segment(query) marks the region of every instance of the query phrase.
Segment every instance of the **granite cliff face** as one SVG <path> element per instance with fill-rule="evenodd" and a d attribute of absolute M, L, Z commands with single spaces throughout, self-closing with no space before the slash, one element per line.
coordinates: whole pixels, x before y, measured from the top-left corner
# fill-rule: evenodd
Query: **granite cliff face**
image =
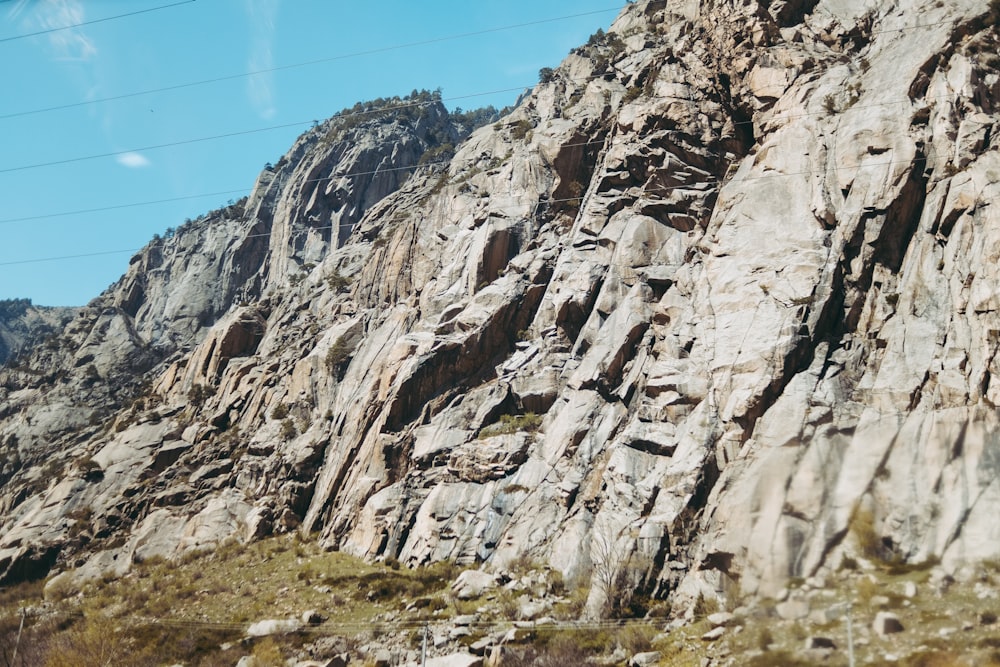
<path fill-rule="evenodd" d="M 34 306 L 29 299 L 12 299 L 0 301 L 0 364 L 3 364 L 23 351 L 28 346 L 39 343 L 49 336 L 61 330 L 74 315 L 74 308 L 55 308 Z"/>
<path fill-rule="evenodd" d="M 774 594 L 788 579 L 838 567 L 844 556 L 942 560 L 948 568 L 1000 554 L 1000 526 L 990 514 L 1000 500 L 1000 441 L 997 437 L 1000 257 L 998 114 L 997 23 L 982 0 L 919 0 L 905 6 L 869 0 L 660 1 L 629 3 L 610 30 L 575 51 L 507 115 L 450 149 L 466 130 L 431 102 L 417 118 L 387 113 L 336 118 L 305 134 L 278 164 L 262 173 L 251 198 L 192 223 L 137 255 L 125 277 L 80 314 L 41 366 L 65 369 L 50 378 L 4 370 L 2 434 L 24 464 L 0 487 L 0 581 L 78 565 L 77 577 L 127 569 L 132 561 L 287 530 L 317 531 L 323 544 L 369 558 L 394 556 L 413 564 L 449 558 L 496 568 L 526 555 L 576 578 L 618 579 L 684 605 L 701 595 Z M 594 585 L 589 603 L 599 609 L 607 587 Z"/>

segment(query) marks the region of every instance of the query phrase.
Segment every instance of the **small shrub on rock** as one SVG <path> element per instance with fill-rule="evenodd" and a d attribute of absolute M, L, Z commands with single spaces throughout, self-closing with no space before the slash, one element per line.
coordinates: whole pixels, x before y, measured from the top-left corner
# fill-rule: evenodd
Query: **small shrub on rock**
<path fill-rule="evenodd" d="M 188 399 L 191 404 L 196 407 L 200 407 L 211 397 L 216 393 L 215 388 L 209 385 L 199 384 L 194 384 L 188 393 Z"/>
<path fill-rule="evenodd" d="M 987 23 L 995 29 L 1000 29 L 1000 0 L 990 0 L 989 5 L 989 10 L 986 17 Z"/>
<path fill-rule="evenodd" d="M 512 139 L 519 141 L 526 138 L 533 128 L 532 123 L 527 120 L 523 119 L 518 121 L 511 126 L 511 135 Z"/>
<path fill-rule="evenodd" d="M 340 292 L 347 291 L 350 285 L 350 281 L 336 270 L 325 278 L 327 285 L 333 292 Z"/>
<path fill-rule="evenodd" d="M 351 347 L 345 342 L 343 338 L 339 338 L 328 350 L 326 354 L 325 359 L 328 369 L 332 372 L 337 372 L 341 370 L 346 361 L 348 361 L 351 353 Z"/>
<path fill-rule="evenodd" d="M 523 415 L 503 415 L 498 422 L 483 428 L 479 434 L 480 439 L 497 435 L 510 434 L 521 432 L 533 432 L 538 430 L 541 425 L 542 417 L 532 412 L 528 412 Z"/>

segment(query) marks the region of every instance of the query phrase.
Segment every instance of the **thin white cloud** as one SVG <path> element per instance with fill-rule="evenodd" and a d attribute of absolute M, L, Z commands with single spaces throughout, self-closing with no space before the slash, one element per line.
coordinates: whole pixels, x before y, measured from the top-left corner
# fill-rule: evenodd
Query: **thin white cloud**
<path fill-rule="evenodd" d="M 42 0 L 33 14 L 33 19 L 40 30 L 56 30 L 48 34 L 49 43 L 57 60 L 84 62 L 92 60 L 98 53 L 97 48 L 81 28 L 61 29 L 85 21 L 85 10 L 81 0 Z"/>
<path fill-rule="evenodd" d="M 8 19 L 15 20 L 25 9 L 28 6 L 29 0 L 17 0 L 17 2 L 8 10 L 7 15 Z"/>
<path fill-rule="evenodd" d="M 249 71 L 258 71 L 274 68 L 273 51 L 274 34 L 279 4 L 279 0 L 246 0 L 245 5 L 249 18 L 251 34 L 248 67 Z M 255 110 L 265 119 L 273 118 L 277 112 L 274 97 L 274 78 L 271 72 L 250 76 L 247 81 L 247 95 Z"/>
<path fill-rule="evenodd" d="M 123 166 L 133 169 L 142 168 L 150 166 L 151 164 L 150 160 L 138 153 L 132 152 L 126 152 L 116 156 L 116 161 Z"/>

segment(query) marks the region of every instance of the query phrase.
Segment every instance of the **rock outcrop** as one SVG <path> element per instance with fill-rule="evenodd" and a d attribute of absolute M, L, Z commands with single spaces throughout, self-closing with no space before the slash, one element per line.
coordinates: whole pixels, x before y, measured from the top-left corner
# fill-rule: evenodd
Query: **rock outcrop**
<path fill-rule="evenodd" d="M 34 306 L 30 299 L 12 299 L 0 301 L 0 366 L 22 353 L 27 353 L 32 345 L 44 342 L 46 338 L 60 331 L 74 315 L 74 308 L 58 308 Z"/>
<path fill-rule="evenodd" d="M 608 33 L 595 34 L 504 117 L 444 151 L 461 137 L 439 107 L 425 117 L 367 120 L 342 142 L 323 143 L 343 116 L 306 133 L 282 161 L 262 174 L 250 198 L 155 242 L 77 324 L 68 358 L 95 367 L 97 388 L 113 382 L 125 358 L 150 385 L 91 424 L 68 423 L 59 385 L 8 380 L 0 433 L 13 435 L 30 463 L 6 482 L 0 495 L 0 580 L 80 565 L 79 573 L 124 567 L 150 555 L 169 555 L 270 531 L 318 531 L 324 544 L 369 558 L 390 556 L 415 564 L 444 558 L 501 568 L 525 555 L 546 562 L 568 578 L 592 578 L 590 610 L 622 584 L 677 603 L 728 593 L 774 595 L 791 578 L 837 568 L 843 558 L 941 559 L 946 568 L 1000 555 L 1000 525 L 990 515 L 1000 498 L 1000 440 L 997 438 L 999 21 L 980 0 L 919 0 L 906 8 L 866 0 L 628 3 Z M 59 413 L 59 457 L 54 456 L 44 414 Z M 89 370 L 67 373 L 68 388 L 83 383 Z"/>

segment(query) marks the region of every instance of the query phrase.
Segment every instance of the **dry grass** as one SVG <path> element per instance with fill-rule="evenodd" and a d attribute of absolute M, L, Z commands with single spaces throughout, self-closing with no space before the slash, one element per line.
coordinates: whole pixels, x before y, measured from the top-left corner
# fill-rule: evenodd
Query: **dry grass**
<path fill-rule="evenodd" d="M 280 537 L 246 546 L 234 543 L 224 546 L 215 552 L 188 556 L 180 564 L 157 561 L 143 563 L 121 581 L 93 584 L 84 589 L 85 598 L 104 608 L 122 608 L 125 613 L 176 618 L 198 617 L 224 623 L 245 623 L 260 619 L 296 616 L 306 609 L 315 609 L 337 622 L 363 621 L 386 609 L 397 596 L 434 593 L 444 587 L 448 573 L 441 568 L 417 571 L 372 565 L 338 552 L 325 552 L 313 545 L 288 537 Z"/>
<path fill-rule="evenodd" d="M 331 634 L 338 634 L 337 627 L 371 627 L 376 615 L 398 610 L 414 599 L 422 601 L 415 615 L 442 617 L 453 613 L 446 596 L 447 587 L 459 570 L 449 563 L 414 570 L 366 563 L 341 553 L 324 551 L 315 544 L 288 535 L 249 545 L 229 543 L 212 552 L 190 554 L 174 563 L 155 558 L 133 567 L 133 571 L 118 581 L 95 581 L 84 585 L 81 592 L 58 599 L 57 610 L 68 622 L 44 632 L 38 622 L 38 641 L 52 647 L 38 663 L 58 667 L 73 664 L 157 665 L 166 660 L 188 664 L 231 664 L 252 650 L 257 665 L 281 665 L 307 637 L 295 634 L 223 651 L 221 644 L 239 640 L 249 623 L 268 618 L 298 618 L 304 610 L 315 610 L 328 619 Z M 19 606 L 41 602 L 41 582 L 0 590 L 0 617 L 13 618 Z"/>
<path fill-rule="evenodd" d="M 845 571 L 829 578 L 827 590 L 809 592 L 811 610 L 838 609 L 843 610 L 826 621 L 810 618 L 798 621 L 783 621 L 776 616 L 774 605 L 756 605 L 742 620 L 743 632 L 729 633 L 717 643 L 703 647 L 704 655 L 717 655 L 721 650 L 743 656 L 739 665 L 816 665 L 818 658 L 804 654 L 803 646 L 805 637 L 820 636 L 831 638 L 839 648 L 821 662 L 825 665 L 847 665 L 846 602 L 851 601 L 854 637 L 863 640 L 855 646 L 859 664 L 902 667 L 1000 667 L 1000 625 L 995 622 L 1000 599 L 980 595 L 984 585 L 993 588 L 989 574 L 964 583 L 956 583 L 942 591 L 930 584 L 932 563 L 907 566 L 877 561 L 864 573 Z M 879 610 L 889 610 L 898 615 L 905 630 L 886 639 L 871 632 L 871 623 Z M 901 594 L 907 583 L 917 584 L 917 594 L 908 600 Z M 887 660 L 888 653 L 897 656 L 896 660 Z"/>
<path fill-rule="evenodd" d="M 875 519 L 873 514 L 870 510 L 858 507 L 854 513 L 849 529 L 856 542 L 860 555 L 870 559 L 877 558 L 880 554 L 880 540 L 875 528 Z"/>
<path fill-rule="evenodd" d="M 451 600 L 446 587 L 459 571 L 449 563 L 412 571 L 391 560 L 383 565 L 365 563 L 339 553 L 325 552 L 312 542 L 285 536 L 252 545 L 228 544 L 212 553 L 193 554 L 176 563 L 148 560 L 122 580 L 86 584 L 82 593 L 55 603 L 63 615 L 32 621 L 27 629 L 37 665 L 98 664 L 102 661 L 139 667 L 177 663 L 192 665 L 234 664 L 241 656 L 252 654 L 259 665 L 284 664 L 311 637 L 304 633 L 248 643 L 240 641 L 248 623 L 259 619 L 297 617 L 306 609 L 316 609 L 330 620 L 318 631 L 352 637 L 351 641 L 376 642 L 385 633 L 410 632 L 385 621 L 387 611 L 404 620 L 437 619 L 489 609 L 481 618 L 501 621 L 517 614 L 517 593 L 498 588 L 476 601 Z M 932 586 L 929 567 L 896 566 L 879 561 L 827 577 L 827 589 L 818 592 L 798 581 L 791 595 L 808 597 L 813 612 L 853 601 L 854 636 L 865 641 L 857 645 L 859 664 L 911 667 L 1000 667 L 1000 600 L 983 593 L 995 590 L 1000 566 L 988 563 L 970 580 L 939 590 Z M 524 664 L 555 665 L 623 650 L 629 655 L 650 649 L 662 652 L 661 667 L 688 667 L 722 655 L 739 656 L 738 665 L 815 665 L 817 657 L 803 654 L 804 639 L 813 636 L 830 637 L 838 647 L 822 664 L 846 665 L 846 625 L 842 615 L 785 622 L 777 617 L 774 601 L 748 604 L 724 636 L 713 643 L 700 638 L 711 627 L 705 616 L 719 607 L 703 598 L 696 622 L 663 635 L 664 620 L 617 628 L 576 630 L 536 627 L 533 642 L 516 655 Z M 42 588 L 38 583 L 0 591 L 0 616 L 9 621 L 0 628 L 0 666 L 4 644 L 16 630 L 11 616 L 21 604 L 39 602 Z M 551 615 L 568 620 L 579 615 L 587 594 L 586 587 L 566 585 L 553 576 L 548 580 L 553 593 L 563 596 Z M 870 631 L 873 617 L 882 608 L 898 613 L 906 631 L 885 640 Z M 908 600 L 901 594 L 909 582 L 917 584 L 917 594 Z M 524 562 L 523 569 L 537 574 L 539 565 Z M 894 663 L 885 662 L 889 652 L 899 657 Z M 225 651 L 220 645 L 237 642 Z"/>

